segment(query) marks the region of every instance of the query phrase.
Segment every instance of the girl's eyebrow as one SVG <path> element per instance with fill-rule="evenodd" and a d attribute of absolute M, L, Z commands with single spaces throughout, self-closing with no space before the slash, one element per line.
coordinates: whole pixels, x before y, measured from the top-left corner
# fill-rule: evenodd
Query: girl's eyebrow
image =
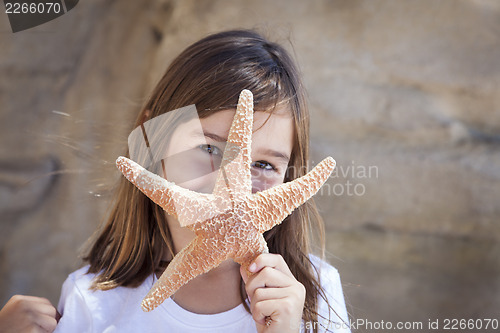
<path fill-rule="evenodd" d="M 200 131 L 198 130 L 193 130 L 195 131 L 191 132 L 191 135 L 197 137 L 206 137 L 211 139 L 217 142 L 226 142 L 227 140 L 227 138 L 225 138 L 213 133 Z"/>
<path fill-rule="evenodd" d="M 216 134 L 208 132 L 203 132 L 204 136 L 209 138 L 217 142 L 226 142 L 227 140 L 227 138 L 222 137 Z"/>
<path fill-rule="evenodd" d="M 289 162 L 290 158 L 291 157 L 287 154 L 273 149 L 268 148 L 264 148 L 262 149 L 258 149 L 259 154 L 275 157 L 280 159 L 287 163 Z M 222 137 L 214 133 L 207 132 L 203 132 L 204 136 L 213 140 L 217 142 L 226 142 L 227 138 Z M 196 132 L 193 134 L 201 134 L 197 132 Z"/>
<path fill-rule="evenodd" d="M 282 160 L 287 163 L 289 162 L 290 158 L 290 156 L 289 155 L 279 151 L 268 148 L 263 148 L 265 149 L 260 149 L 257 151 L 261 154 L 278 158 Z"/>

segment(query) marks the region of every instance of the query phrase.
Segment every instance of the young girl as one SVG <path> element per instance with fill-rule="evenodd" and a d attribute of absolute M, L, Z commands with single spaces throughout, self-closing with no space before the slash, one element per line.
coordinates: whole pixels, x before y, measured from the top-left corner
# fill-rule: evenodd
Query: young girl
<path fill-rule="evenodd" d="M 312 200 L 298 208 L 280 224 L 265 234 L 270 253 L 258 256 L 250 267 L 251 277 L 231 260 L 224 261 L 216 268 L 190 281 L 152 312 L 142 312 L 141 301 L 176 253 L 191 241 L 194 236 L 122 176 L 109 217 L 97 234 L 85 259 L 88 265 L 70 275 L 64 284 L 58 309 L 62 316 L 55 331 L 62 332 L 257 332 L 298 332 L 302 330 L 339 332 L 350 331 L 338 271 L 311 254 L 310 239 L 313 229 L 323 238 L 322 223 Z M 289 55 L 283 48 L 250 31 L 228 31 L 209 36 L 190 46 L 174 60 L 156 87 L 138 116 L 135 126 L 143 128 L 144 122 L 185 106 L 195 105 L 203 133 L 199 136 L 192 133 L 189 121 L 180 121 L 168 134 L 168 156 L 156 170 L 159 174 L 184 187 L 201 192 L 211 192 L 217 173 L 213 165 L 211 170 L 203 171 L 192 161 L 201 161 L 205 156 L 216 157 L 222 154 L 240 92 L 247 88 L 254 96 L 254 132 L 252 136 L 252 172 L 253 192 L 260 191 L 304 175 L 308 159 L 309 117 L 302 84 L 298 72 Z"/>

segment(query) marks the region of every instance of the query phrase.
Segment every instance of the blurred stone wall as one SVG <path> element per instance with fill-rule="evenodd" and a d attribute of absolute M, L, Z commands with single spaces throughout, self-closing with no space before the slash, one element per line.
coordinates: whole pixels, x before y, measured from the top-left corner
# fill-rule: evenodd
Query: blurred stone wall
<path fill-rule="evenodd" d="M 15 293 L 43 296 L 57 304 L 60 287 L 67 274 L 82 264 L 77 256 L 86 239 L 95 231 L 106 211 L 111 187 L 119 176 L 113 165 L 116 157 L 125 151 L 126 139 L 140 106 L 173 57 L 190 44 L 209 33 L 231 28 L 254 28 L 293 51 L 303 72 L 311 106 L 313 164 L 326 155 L 333 155 L 339 167 L 317 198 L 327 229 L 327 257 L 340 271 L 351 317 L 377 321 L 423 321 L 439 318 L 500 318 L 500 2 L 494 0 L 400 1 L 341 0 L 333 1 L 154 1 L 82 1 L 73 10 L 53 21 L 27 31 L 11 34 L 6 15 L 0 15 L 0 195 L 0 301 L 2 305 Z"/>

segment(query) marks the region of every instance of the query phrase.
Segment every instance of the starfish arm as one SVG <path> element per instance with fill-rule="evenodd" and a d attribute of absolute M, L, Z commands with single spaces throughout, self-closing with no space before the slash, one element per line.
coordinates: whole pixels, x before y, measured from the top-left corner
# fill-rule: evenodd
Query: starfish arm
<path fill-rule="evenodd" d="M 228 136 L 226 147 L 224 151 L 222 163 L 213 193 L 226 196 L 228 192 L 238 195 L 251 193 L 251 142 L 253 123 L 253 94 L 248 90 L 243 90 L 240 95 L 236 111 Z"/>
<path fill-rule="evenodd" d="M 235 256 L 233 257 L 234 261 L 241 265 L 246 271 L 249 277 L 253 274 L 248 270 L 250 265 L 255 259 L 259 255 L 263 253 L 270 253 L 266 242 L 262 234 L 259 233 L 253 238 L 245 243 L 240 244 L 241 248 Z"/>
<path fill-rule="evenodd" d="M 154 309 L 166 299 L 174 294 L 178 289 L 197 276 L 207 272 L 213 268 L 217 267 L 227 256 L 221 249 L 216 247 L 217 242 L 212 239 L 208 239 L 198 236 L 189 244 L 177 254 L 169 264 L 164 272 L 143 300 L 141 305 L 144 311 L 150 311 Z"/>
<path fill-rule="evenodd" d="M 316 193 L 325 182 L 335 167 L 335 162 L 333 158 L 328 157 L 318 164 L 315 168 L 305 175 L 297 179 L 255 194 L 251 200 L 251 204 L 254 208 L 254 223 L 258 223 L 257 228 L 262 232 L 266 231 L 278 224 L 295 209 L 304 203 Z"/>
<path fill-rule="evenodd" d="M 213 204 L 212 195 L 194 192 L 176 185 L 157 175 L 145 169 L 141 166 L 133 161 L 125 157 L 119 157 L 116 162 L 118 168 L 127 179 L 154 202 L 160 206 L 170 215 L 178 219 L 182 227 L 204 221 L 218 214 L 218 210 Z"/>

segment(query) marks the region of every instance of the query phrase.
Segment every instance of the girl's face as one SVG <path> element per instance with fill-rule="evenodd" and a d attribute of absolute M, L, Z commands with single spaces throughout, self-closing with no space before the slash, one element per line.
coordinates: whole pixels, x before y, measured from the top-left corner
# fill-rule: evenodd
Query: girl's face
<path fill-rule="evenodd" d="M 177 127 L 169 144 L 165 165 L 166 179 L 184 188 L 203 193 L 211 193 L 216 181 L 225 145 L 235 112 L 234 110 L 224 110 L 202 119 L 193 119 Z M 272 114 L 265 112 L 254 112 L 254 118 L 251 151 L 252 162 L 251 167 L 253 193 L 261 191 L 283 183 L 286 171 L 292 150 L 294 129 L 291 113 L 287 107 L 275 110 Z M 194 233 L 186 228 L 181 228 L 179 222 L 170 216 L 166 217 L 173 240 L 176 253 L 186 246 L 194 237 Z"/>
<path fill-rule="evenodd" d="M 169 144 L 165 166 L 167 180 L 185 188 L 202 193 L 211 193 L 217 177 L 230 127 L 235 113 L 235 110 L 224 110 L 202 119 L 193 119 L 177 127 Z M 254 112 L 254 119 L 251 152 L 252 162 L 251 167 L 253 192 L 261 191 L 282 183 L 285 175 L 293 145 L 293 121 L 290 111 L 286 108 L 276 110 L 272 114 L 265 112 Z"/>

